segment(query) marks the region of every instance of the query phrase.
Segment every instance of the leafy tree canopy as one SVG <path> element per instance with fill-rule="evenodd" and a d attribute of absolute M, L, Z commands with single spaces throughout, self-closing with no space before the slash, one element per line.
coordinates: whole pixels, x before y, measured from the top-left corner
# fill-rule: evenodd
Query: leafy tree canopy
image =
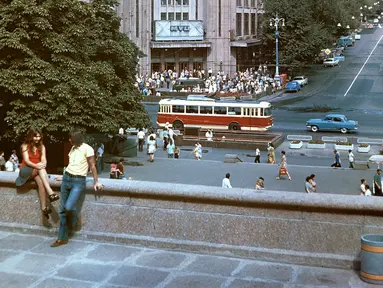
<path fill-rule="evenodd" d="M 94 0 L 91 4 L 76 0 L 0 0 L 0 96 L 3 103 L 2 109 L 5 117 L 3 136 L 14 138 L 24 134 L 31 125 L 44 129 L 49 135 L 59 135 L 75 127 L 85 128 L 89 132 L 115 133 L 119 127 L 143 127 L 149 125 L 149 119 L 141 102 L 142 97 L 134 86 L 138 49 L 126 36 L 119 31 L 120 21 L 112 7 L 118 4 L 116 0 Z"/>
<path fill-rule="evenodd" d="M 279 26 L 279 52 L 280 63 L 294 66 L 298 66 L 312 61 L 321 49 L 328 48 L 335 42 L 336 38 L 349 30 L 345 28 L 348 24 L 351 30 L 358 28 L 359 23 L 360 6 L 364 5 L 367 0 L 323 0 L 319 1 L 313 0 L 266 0 L 264 4 L 265 13 L 263 26 L 264 27 L 264 44 L 267 50 L 271 51 L 275 54 L 275 26 L 269 27 L 269 19 L 277 16 L 285 19 L 285 27 Z M 342 27 L 337 27 L 337 23 L 341 23 Z"/>

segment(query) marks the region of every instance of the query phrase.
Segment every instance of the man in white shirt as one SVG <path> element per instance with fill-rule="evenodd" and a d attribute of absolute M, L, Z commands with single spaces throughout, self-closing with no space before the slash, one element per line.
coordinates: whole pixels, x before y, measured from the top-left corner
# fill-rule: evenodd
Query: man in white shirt
<path fill-rule="evenodd" d="M 68 243 L 69 235 L 69 227 L 73 228 L 77 225 L 78 217 L 78 203 L 81 198 L 84 198 L 84 194 L 86 189 L 86 178 L 89 168 L 93 174 L 94 182 L 93 187 L 95 191 L 103 189 L 103 185 L 98 182 L 98 176 L 96 168 L 93 148 L 84 142 L 84 134 L 79 130 L 75 130 L 70 133 L 70 141 L 73 146 L 68 154 L 69 158 L 69 163 L 65 170 L 62 180 L 60 195 L 59 213 L 60 222 L 57 240 L 51 244 L 51 247 L 57 247 Z"/>
<path fill-rule="evenodd" d="M 213 138 L 213 133 L 211 129 L 209 130 L 205 133 L 205 137 L 207 138 L 207 141 L 213 141 L 212 136 Z"/>
<path fill-rule="evenodd" d="M 222 180 L 222 188 L 232 188 L 230 181 L 230 173 L 226 173 L 226 177 Z"/>
<path fill-rule="evenodd" d="M 138 144 L 138 148 L 139 152 L 143 152 L 143 148 L 145 140 L 145 133 L 142 128 L 140 128 L 138 133 L 137 134 Z"/>
<path fill-rule="evenodd" d="M 353 169 L 354 167 L 354 162 L 355 158 L 353 153 L 352 150 L 349 150 L 348 158 L 349 162 L 349 168 Z"/>
<path fill-rule="evenodd" d="M 170 127 L 169 126 L 168 133 L 169 137 L 172 141 L 174 144 L 174 132 L 172 128 Z"/>
<path fill-rule="evenodd" d="M 5 164 L 5 168 L 7 172 L 13 172 L 15 171 L 14 166 L 13 158 L 11 156 L 8 161 Z"/>
<path fill-rule="evenodd" d="M 260 163 L 260 151 L 257 147 L 255 153 L 255 159 L 254 163 Z"/>

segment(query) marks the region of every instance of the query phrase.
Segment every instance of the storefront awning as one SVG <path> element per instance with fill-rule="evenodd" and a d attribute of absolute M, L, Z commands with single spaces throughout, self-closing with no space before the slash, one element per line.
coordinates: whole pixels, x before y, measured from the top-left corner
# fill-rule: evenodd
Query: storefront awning
<path fill-rule="evenodd" d="M 150 43 L 150 47 L 153 48 L 198 48 L 202 48 L 211 47 L 211 42 L 203 41 L 193 41 L 189 42 L 185 41 L 179 42 L 157 42 L 153 41 Z"/>
<path fill-rule="evenodd" d="M 260 40 L 262 39 L 249 39 L 247 40 L 239 40 L 230 42 L 230 46 L 233 47 L 248 47 L 253 46 L 260 45 L 262 41 Z"/>

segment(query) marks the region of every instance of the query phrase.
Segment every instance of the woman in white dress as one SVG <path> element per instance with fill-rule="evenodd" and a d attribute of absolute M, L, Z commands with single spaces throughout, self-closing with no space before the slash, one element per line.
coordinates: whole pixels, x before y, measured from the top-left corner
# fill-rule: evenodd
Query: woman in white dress
<path fill-rule="evenodd" d="M 149 156 L 149 161 L 152 162 L 154 161 L 154 157 L 156 150 L 157 146 L 155 138 L 154 138 L 152 134 L 149 138 L 149 141 L 147 143 L 147 153 Z"/>

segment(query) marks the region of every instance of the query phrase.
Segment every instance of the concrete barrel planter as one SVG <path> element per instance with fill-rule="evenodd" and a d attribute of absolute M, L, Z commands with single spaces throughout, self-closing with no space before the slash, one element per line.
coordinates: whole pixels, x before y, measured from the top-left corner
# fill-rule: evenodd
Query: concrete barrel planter
<path fill-rule="evenodd" d="M 325 143 L 320 144 L 316 143 L 308 143 L 307 146 L 308 149 L 325 149 L 326 145 Z"/>
<path fill-rule="evenodd" d="M 338 150 L 339 151 L 345 151 L 352 150 L 354 149 L 354 145 L 353 144 L 351 145 L 344 145 L 334 144 L 334 149 Z"/>
<path fill-rule="evenodd" d="M 368 283 L 374 284 L 383 285 L 383 235 L 375 234 L 366 234 L 361 237 L 361 265 L 360 278 L 364 281 Z"/>
<path fill-rule="evenodd" d="M 357 152 L 362 153 L 368 153 L 370 150 L 370 145 L 369 145 L 365 147 L 361 147 L 360 144 L 357 148 Z"/>
<path fill-rule="evenodd" d="M 294 140 L 296 141 L 291 141 L 289 145 L 289 148 L 292 149 L 298 149 L 302 148 L 303 144 L 303 142 L 301 141 Z"/>

